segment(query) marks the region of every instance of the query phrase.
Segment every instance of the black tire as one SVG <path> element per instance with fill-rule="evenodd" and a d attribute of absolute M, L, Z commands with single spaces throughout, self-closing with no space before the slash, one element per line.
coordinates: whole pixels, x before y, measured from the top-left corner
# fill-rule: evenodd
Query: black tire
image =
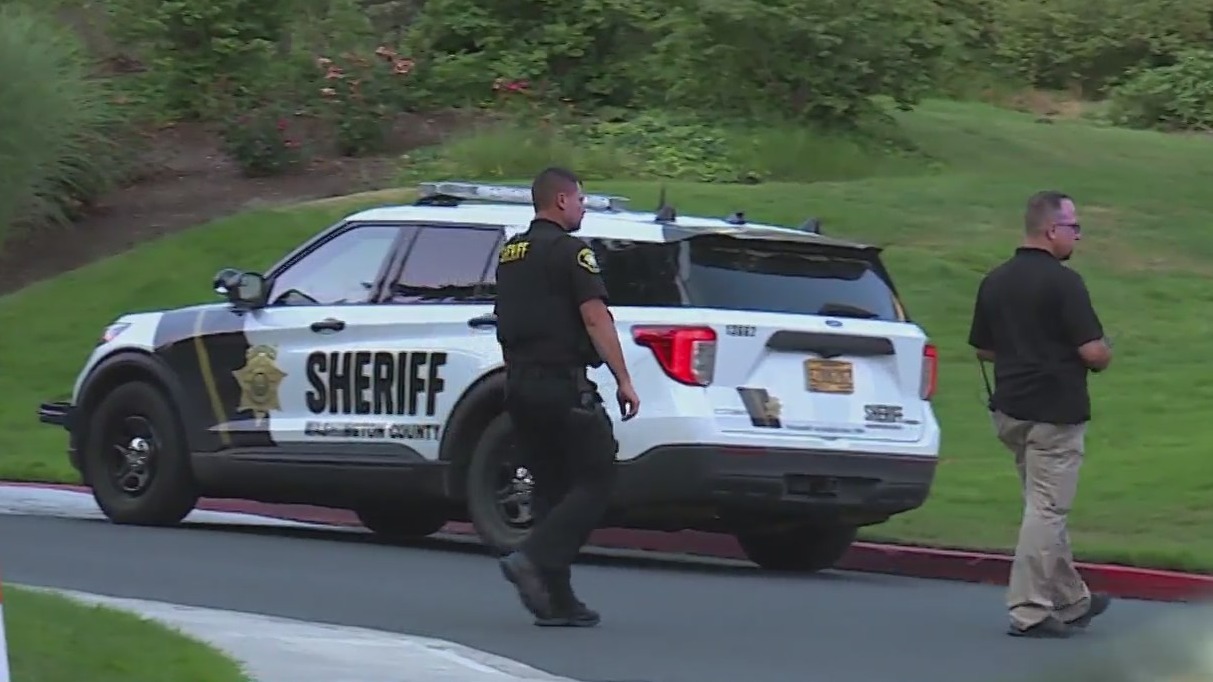
<path fill-rule="evenodd" d="M 481 540 L 492 551 L 498 554 L 505 554 L 517 547 L 528 535 L 532 521 L 529 500 L 530 483 L 526 481 L 511 481 L 510 473 L 526 466 L 515 446 L 512 424 L 507 414 L 500 414 L 489 423 L 477 443 L 470 462 L 467 477 L 467 502 L 470 519 Z M 506 484 L 513 482 L 517 499 L 525 509 L 519 514 L 512 513 L 514 505 L 501 498 Z"/>
<path fill-rule="evenodd" d="M 82 454 L 84 479 L 101 510 L 112 522 L 120 524 L 161 526 L 177 524 L 193 510 L 198 500 L 189 460 L 189 453 L 178 421 L 167 395 L 154 385 L 139 380 L 119 385 L 103 397 L 93 410 L 87 422 L 86 448 Z M 120 453 L 123 448 L 132 455 L 128 457 Z M 144 460 L 141 466 L 132 460 Z M 131 473 L 119 475 L 120 469 Z"/>
<path fill-rule="evenodd" d="M 858 528 L 850 526 L 819 526 L 803 525 L 772 531 L 768 530 L 739 532 L 736 537 L 747 558 L 764 569 L 779 571 L 802 572 L 815 572 L 831 568 L 843 557 L 857 536 Z"/>
<path fill-rule="evenodd" d="M 438 509 L 414 508 L 365 508 L 354 511 L 363 525 L 377 535 L 389 540 L 398 541 L 414 540 L 430 536 L 443 528 L 450 519 Z"/>

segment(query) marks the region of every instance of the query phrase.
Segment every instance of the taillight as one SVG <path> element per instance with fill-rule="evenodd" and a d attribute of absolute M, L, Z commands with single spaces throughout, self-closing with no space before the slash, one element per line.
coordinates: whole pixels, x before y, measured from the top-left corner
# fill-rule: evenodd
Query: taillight
<path fill-rule="evenodd" d="M 666 375 L 682 384 L 704 386 L 711 383 L 715 364 L 716 332 L 710 327 L 694 326 L 637 326 L 632 328 L 633 339 L 639 345 L 650 348 Z"/>
<path fill-rule="evenodd" d="M 924 400 L 931 400 L 935 392 L 937 386 L 938 366 L 938 355 L 936 346 L 927 342 L 924 347 L 923 352 L 922 372 L 920 388 L 920 397 Z"/>

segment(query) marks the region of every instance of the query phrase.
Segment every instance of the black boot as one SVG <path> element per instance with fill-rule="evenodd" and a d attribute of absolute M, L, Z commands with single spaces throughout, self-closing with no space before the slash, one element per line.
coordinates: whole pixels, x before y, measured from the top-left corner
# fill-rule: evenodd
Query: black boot
<path fill-rule="evenodd" d="M 551 596 L 541 571 L 521 552 L 514 552 L 499 559 L 499 565 L 503 574 L 515 587 L 524 606 L 537 618 L 545 619 L 554 615 Z"/>
<path fill-rule="evenodd" d="M 536 617 L 535 625 L 543 627 L 595 627 L 601 620 L 600 614 L 588 607 L 576 597 L 571 586 L 571 576 L 568 569 L 551 572 L 545 575 L 552 606 L 551 617 Z"/>

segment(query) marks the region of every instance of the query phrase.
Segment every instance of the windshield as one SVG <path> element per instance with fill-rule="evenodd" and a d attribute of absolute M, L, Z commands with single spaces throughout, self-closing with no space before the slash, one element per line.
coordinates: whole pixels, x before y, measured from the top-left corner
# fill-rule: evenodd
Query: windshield
<path fill-rule="evenodd" d="M 697 307 L 799 314 L 816 314 L 897 321 L 901 319 L 892 287 L 883 277 L 873 256 L 859 252 L 827 251 L 809 246 L 727 239 L 694 239 L 675 244 L 634 244 L 595 249 L 613 305 Z"/>

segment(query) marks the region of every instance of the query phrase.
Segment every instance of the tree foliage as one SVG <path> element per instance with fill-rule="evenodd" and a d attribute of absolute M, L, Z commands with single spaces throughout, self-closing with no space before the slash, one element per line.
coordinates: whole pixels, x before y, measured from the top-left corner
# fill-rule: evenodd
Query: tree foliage
<path fill-rule="evenodd" d="M 1113 90 L 1111 117 L 1114 122 L 1124 126 L 1140 128 L 1159 128 L 1167 130 L 1188 130 L 1213 131 L 1213 50 L 1192 49 L 1182 52 L 1175 64 L 1158 67 L 1137 69 L 1131 72 L 1121 85 Z"/>
<path fill-rule="evenodd" d="M 884 95 L 907 107 L 929 90 L 941 66 L 940 60 L 951 37 L 936 7 L 916 0 L 867 0 L 806 2 L 802 0 L 685 0 L 672 6 L 663 22 L 663 35 L 656 47 L 656 63 L 665 65 L 664 82 L 669 94 L 679 105 L 759 118 L 774 113 L 781 117 L 831 123 L 851 123 L 868 111 L 871 96 Z"/>
<path fill-rule="evenodd" d="M 712 140 L 710 126 L 792 121 L 818 129 L 861 125 L 879 97 L 911 109 L 923 96 L 972 89 L 972 83 L 998 81 L 1111 98 L 1111 120 L 1123 126 L 1208 130 L 1213 121 L 1213 8 L 1207 0 L 848 0 L 461 0 L 0 0 L 0 68 L 8 75 L 0 85 L 0 122 L 5 132 L 0 159 L 0 225 L 33 217 L 62 219 L 113 181 L 115 126 L 122 119 L 105 83 L 92 77 L 80 44 L 55 23 L 55 13 L 103 13 L 105 31 L 129 60 L 145 65 L 136 99 L 158 105 L 160 118 L 220 121 L 233 149 L 252 149 L 244 166 L 262 164 L 269 150 L 287 160 L 300 154 L 281 118 L 311 112 L 334 128 L 345 154 L 372 153 L 395 112 L 470 105 L 499 107 L 531 117 L 556 111 L 589 116 L 606 127 L 643 120 L 647 132 L 660 122 L 662 139 Z M 356 68 L 318 68 L 331 64 L 372 64 L 383 77 Z M 652 156 L 676 167 L 687 160 L 655 149 Z"/>
<path fill-rule="evenodd" d="M 161 91 L 161 101 L 173 114 L 201 118 L 215 112 L 215 98 L 223 92 L 249 93 L 265 82 L 287 40 L 287 28 L 296 5 L 290 0 L 108 0 L 105 4 L 112 32 L 122 42 L 139 46 L 143 57 L 151 64 L 154 81 Z"/>
<path fill-rule="evenodd" d="M 1189 47 L 1208 45 L 1213 36 L 1213 9 L 1206 0 L 1155 0 L 1145 3 L 1128 0 L 1051 0 L 1045 4 L 1038 0 L 996 0 L 991 18 L 997 28 L 995 36 L 997 57 L 1034 86 L 1046 88 L 1074 88 L 1089 96 L 1102 95 L 1134 68 L 1161 66 L 1175 62 L 1180 52 Z"/>

